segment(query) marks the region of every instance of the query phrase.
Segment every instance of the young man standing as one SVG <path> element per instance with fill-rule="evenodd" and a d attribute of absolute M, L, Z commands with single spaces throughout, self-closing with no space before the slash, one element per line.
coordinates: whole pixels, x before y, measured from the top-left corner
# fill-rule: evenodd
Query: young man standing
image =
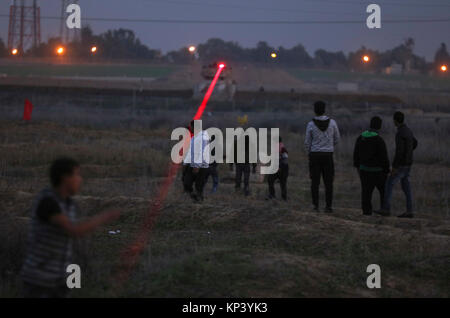
<path fill-rule="evenodd" d="M 209 169 L 209 163 L 210 159 L 209 148 L 210 139 L 206 130 L 201 130 L 198 132 L 194 132 L 194 121 L 192 121 L 190 125 L 190 131 L 194 133 L 190 141 L 188 150 L 183 162 L 185 166 L 183 182 L 185 192 L 189 193 L 192 199 L 197 202 L 203 201 L 203 191 L 206 179 Z M 193 188 L 195 184 L 195 193 Z"/>
<path fill-rule="evenodd" d="M 307 125 L 304 145 L 307 153 L 309 154 L 309 167 L 311 182 L 311 189 L 313 206 L 315 211 L 319 211 L 319 189 L 320 179 L 322 176 L 325 185 L 326 207 L 325 212 L 332 212 L 333 185 L 334 173 L 334 165 L 333 156 L 334 150 L 340 139 L 340 135 L 338 127 L 335 121 L 324 115 L 326 107 L 324 101 L 317 101 L 314 105 L 314 109 L 316 116 Z"/>
<path fill-rule="evenodd" d="M 286 201 L 287 199 L 287 181 L 289 172 L 288 157 L 288 152 L 282 141 L 281 136 L 279 139 L 279 168 L 277 172 L 273 174 L 268 175 L 269 195 L 268 199 L 272 199 L 275 198 L 275 192 L 274 183 L 278 178 L 280 182 L 281 193 L 282 199 Z"/>
<path fill-rule="evenodd" d="M 393 188 L 396 183 L 401 182 L 401 186 L 406 198 L 406 212 L 398 216 L 401 218 L 413 218 L 412 196 L 409 178 L 411 168 L 413 161 L 413 150 L 417 147 L 418 143 L 411 130 L 404 123 L 404 114 L 401 112 L 396 112 L 393 117 L 394 123 L 397 128 L 397 133 L 395 138 L 396 148 L 391 173 L 386 183 L 385 194 L 382 209 L 376 213 L 385 216 L 389 216 L 390 212 L 392 195 Z"/>
<path fill-rule="evenodd" d="M 353 164 L 360 176 L 362 192 L 361 197 L 362 210 L 364 215 L 371 215 L 373 211 L 372 208 L 372 194 L 375 187 L 379 191 L 380 197 L 380 206 L 383 206 L 385 184 L 390 167 L 386 145 L 383 139 L 378 133 L 382 126 L 382 119 L 377 116 L 371 119 L 369 130 L 364 131 L 357 139 L 354 147 Z"/>
<path fill-rule="evenodd" d="M 73 263 L 73 242 L 74 238 L 82 236 L 91 232 L 100 226 L 119 217 L 119 211 L 110 211 L 93 217 L 81 222 L 77 222 L 77 208 L 72 197 L 79 192 L 82 181 L 79 164 L 75 160 L 68 158 L 60 158 L 53 162 L 50 169 L 50 178 L 52 187 L 42 190 L 34 201 L 31 212 L 31 222 L 26 256 L 22 271 L 22 276 L 24 283 L 24 296 L 34 298 L 54 298 L 65 297 L 69 290 L 66 284 L 67 275 L 66 270 L 67 266 Z"/>

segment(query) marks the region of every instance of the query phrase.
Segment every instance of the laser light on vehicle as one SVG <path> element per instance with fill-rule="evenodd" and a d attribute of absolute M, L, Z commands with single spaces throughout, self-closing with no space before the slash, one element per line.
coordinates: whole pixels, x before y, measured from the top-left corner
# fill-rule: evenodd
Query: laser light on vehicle
<path fill-rule="evenodd" d="M 225 64 L 223 63 L 221 63 L 217 66 L 221 69 L 223 69 L 225 66 Z"/>

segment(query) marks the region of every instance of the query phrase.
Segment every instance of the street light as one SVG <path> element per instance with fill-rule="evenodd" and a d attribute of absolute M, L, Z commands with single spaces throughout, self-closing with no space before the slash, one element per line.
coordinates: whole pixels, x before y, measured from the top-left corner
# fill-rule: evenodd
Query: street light
<path fill-rule="evenodd" d="M 11 54 L 13 55 L 17 55 L 18 53 L 18 49 L 14 48 L 11 50 Z"/>
<path fill-rule="evenodd" d="M 270 57 L 274 59 L 277 58 L 277 54 L 274 52 L 272 52 L 270 56 L 272 56 Z"/>
<path fill-rule="evenodd" d="M 368 55 L 364 55 L 362 59 L 364 61 L 362 62 L 368 63 L 370 61 L 370 57 Z"/>
<path fill-rule="evenodd" d="M 56 50 L 56 53 L 59 55 L 63 55 L 65 52 L 65 48 L 63 46 L 59 46 Z"/>
<path fill-rule="evenodd" d="M 98 47 L 94 46 L 92 47 L 91 48 L 91 53 L 94 54 L 97 52 L 97 48 Z"/>
<path fill-rule="evenodd" d="M 190 53 L 194 53 L 196 51 L 196 47 L 192 45 L 190 46 L 189 46 L 188 50 Z"/>
<path fill-rule="evenodd" d="M 442 72 L 446 72 L 448 69 L 447 65 L 442 65 L 440 68 Z"/>

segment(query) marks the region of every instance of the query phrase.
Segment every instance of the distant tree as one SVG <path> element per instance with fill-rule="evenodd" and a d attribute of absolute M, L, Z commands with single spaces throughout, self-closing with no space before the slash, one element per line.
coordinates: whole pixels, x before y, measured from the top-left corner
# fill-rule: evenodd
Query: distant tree
<path fill-rule="evenodd" d="M 198 45 L 198 48 L 197 48 L 200 59 L 206 62 L 211 62 L 223 59 L 229 61 L 238 61 L 247 60 L 246 55 L 244 51 L 237 42 L 227 42 L 221 39 L 217 38 L 210 38 L 206 43 Z"/>
<path fill-rule="evenodd" d="M 350 70 L 361 71 L 372 71 L 374 72 L 382 70 L 381 61 L 382 55 L 377 51 L 368 49 L 363 46 L 355 52 L 350 52 L 348 58 L 348 66 Z M 366 54 L 371 60 L 367 63 L 363 63 L 363 58 Z"/>
<path fill-rule="evenodd" d="M 320 48 L 319 50 L 315 51 L 314 58 L 314 64 L 316 67 L 334 69 L 346 69 L 348 65 L 347 59 L 345 55 L 342 51 L 338 52 L 329 52 Z"/>
<path fill-rule="evenodd" d="M 278 50 L 278 57 L 281 63 L 285 65 L 293 66 L 298 67 L 309 67 L 313 66 L 313 59 L 306 50 L 303 45 L 299 44 L 289 49 L 282 48 L 281 46 Z"/>
<path fill-rule="evenodd" d="M 0 37 L 0 57 L 4 57 L 8 55 L 7 49 L 2 39 Z"/>
<path fill-rule="evenodd" d="M 448 63 L 450 63 L 450 56 L 447 50 L 447 48 L 445 43 L 441 43 L 441 45 L 435 54 L 434 61 L 434 62 L 436 65 L 440 65 Z"/>
<path fill-rule="evenodd" d="M 180 49 L 175 51 L 170 51 L 166 54 L 165 58 L 168 62 L 173 63 L 182 64 L 186 64 L 190 62 L 194 59 L 193 55 L 189 52 L 187 47 L 184 47 Z"/>
<path fill-rule="evenodd" d="M 157 50 L 152 50 L 141 43 L 132 30 L 125 29 L 109 30 L 99 36 L 98 40 L 102 50 L 102 56 L 109 58 L 131 58 L 150 59 L 154 59 L 160 56 L 160 52 Z"/>

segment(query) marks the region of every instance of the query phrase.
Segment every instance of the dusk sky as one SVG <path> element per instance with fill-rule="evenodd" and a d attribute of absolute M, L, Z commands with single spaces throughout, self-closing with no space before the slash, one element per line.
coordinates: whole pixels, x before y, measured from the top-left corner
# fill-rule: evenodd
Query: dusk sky
<path fill-rule="evenodd" d="M 96 34 L 112 28 L 128 28 L 134 30 L 140 40 L 151 48 L 160 49 L 164 52 L 192 44 L 203 42 L 213 37 L 236 41 L 245 47 L 253 46 L 260 40 L 266 41 L 273 46 L 291 47 L 299 43 L 303 44 L 311 54 L 319 48 L 335 51 L 341 50 L 347 53 L 364 45 L 369 48 L 383 50 L 391 48 L 402 42 L 408 37 L 413 37 L 416 42 L 415 53 L 431 61 L 441 42 L 450 45 L 450 22 L 382 24 L 382 29 L 369 30 L 364 23 L 356 24 L 287 24 L 283 25 L 271 24 L 182 24 L 85 21 L 81 23 L 90 25 Z M 377 1 L 349 0 L 164 0 L 80 0 L 82 17 L 97 18 L 164 19 L 203 20 L 261 20 L 265 21 L 320 20 L 358 20 L 365 21 L 368 14 L 364 11 L 369 3 L 378 3 L 382 9 L 382 20 L 425 19 L 450 19 L 450 0 L 381 0 Z M 40 0 L 41 17 L 60 16 L 61 0 Z M 41 24 L 43 40 L 59 35 L 59 20 L 42 19 Z M 10 1 L 2 0 L 0 7 L 0 37 L 7 42 L 8 18 L 2 15 L 8 14 Z"/>

